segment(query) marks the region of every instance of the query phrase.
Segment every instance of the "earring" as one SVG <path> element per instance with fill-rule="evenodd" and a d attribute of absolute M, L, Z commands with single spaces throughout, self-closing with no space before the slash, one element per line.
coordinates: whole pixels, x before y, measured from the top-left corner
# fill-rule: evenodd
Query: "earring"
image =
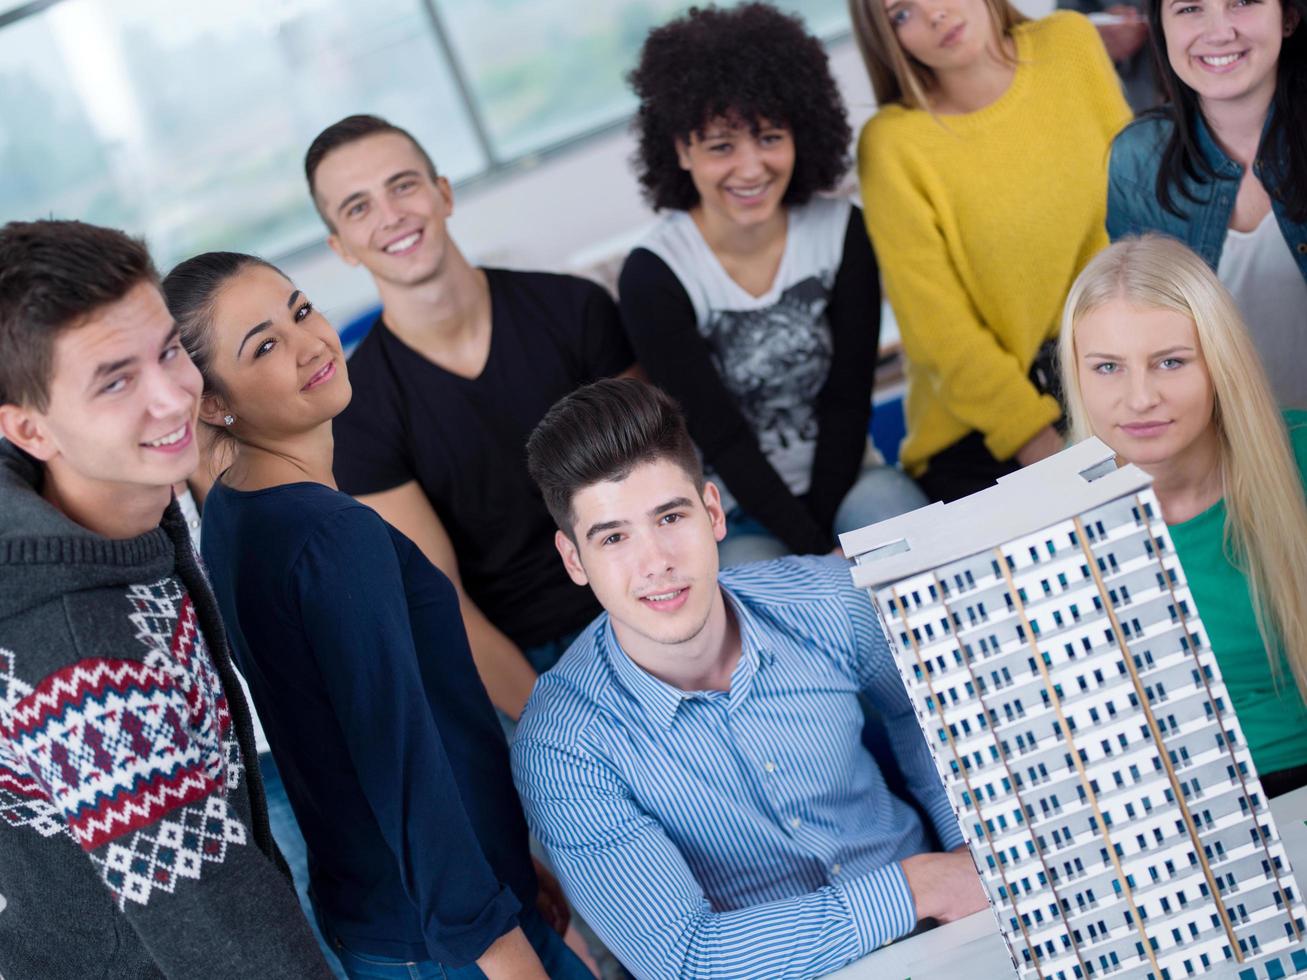
<path fill-rule="evenodd" d="M 231 426 L 235 421 L 235 417 L 230 414 L 224 414 L 223 419 L 224 425 Z"/>

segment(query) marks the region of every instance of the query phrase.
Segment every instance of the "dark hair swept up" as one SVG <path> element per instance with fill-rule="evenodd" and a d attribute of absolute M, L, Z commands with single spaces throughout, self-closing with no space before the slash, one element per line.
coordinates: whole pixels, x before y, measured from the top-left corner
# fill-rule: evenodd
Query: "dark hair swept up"
<path fill-rule="evenodd" d="M 639 144 L 634 163 L 644 195 L 654 209 L 690 209 L 700 198 L 688 173 L 680 167 L 674 141 L 687 140 L 714 119 L 725 117 L 757 129 L 762 121 L 786 126 L 792 131 L 796 154 L 794 171 L 782 202 L 790 206 L 806 203 L 815 192 L 833 189 L 849 168 L 848 148 L 851 135 L 840 94 L 831 74 L 824 45 L 805 30 L 800 20 L 764 3 L 752 2 L 728 9 L 693 7 L 684 15 L 650 31 L 644 43 L 637 66 L 627 77 L 640 101 L 634 122 Z"/>
<path fill-rule="evenodd" d="M 205 392 L 223 393 L 223 388 L 213 369 L 212 331 L 215 300 L 218 292 L 230 280 L 249 266 L 261 266 L 283 275 L 276 267 L 258 257 L 241 253 L 216 251 L 199 254 L 180 263 L 169 272 L 162 282 L 162 289 L 167 306 L 178 326 L 182 343 L 203 378 Z"/>
<path fill-rule="evenodd" d="M 334 224 L 319 202 L 316 192 L 316 173 L 322 162 L 328 154 L 339 148 L 370 136 L 389 133 L 402 136 L 410 142 L 424 161 L 431 179 L 437 179 L 438 172 L 430 156 L 417 140 L 407 131 L 378 116 L 367 114 L 355 114 L 344 118 L 329 126 L 317 135 L 306 152 L 304 164 L 305 176 L 315 207 L 328 227 L 334 229 Z"/>
<path fill-rule="evenodd" d="M 75 327 L 102 308 L 120 300 L 139 283 L 158 283 L 158 274 L 143 241 L 116 230 L 76 221 L 47 219 L 31 222 L 11 222 L 0 228 L 0 404 L 26 404 L 42 412 L 48 408 L 55 340 L 63 330 Z"/>
<path fill-rule="evenodd" d="M 682 468 L 701 492 L 704 482 L 702 467 L 678 404 L 662 390 L 637 379 L 605 379 L 582 387 L 556 402 L 539 422 L 526 443 L 528 471 L 540 489 L 549 512 L 560 529 L 575 541 L 572 501 L 578 491 L 597 483 L 624 479 L 637 465 L 668 459 Z"/>
<path fill-rule="evenodd" d="M 1276 190 L 1273 194 L 1294 222 L 1307 222 L 1307 0 L 1278 0 L 1286 17 L 1295 10 L 1299 21 L 1291 35 L 1284 39 L 1277 64 L 1276 87 L 1272 105 L 1272 122 L 1257 153 L 1263 168 L 1271 173 Z M 1156 182 L 1156 195 L 1163 208 L 1181 219 L 1187 217 L 1176 196 L 1198 203 L 1198 199 L 1184 188 L 1186 179 L 1200 184 L 1214 180 L 1216 175 L 1201 152 L 1195 131 L 1197 115 L 1201 110 L 1196 93 L 1181 81 L 1169 61 L 1162 21 L 1162 0 L 1148 0 L 1147 9 L 1151 55 L 1166 101 L 1160 106 L 1147 111 L 1143 116 L 1170 119 L 1174 128 L 1163 150 Z"/>

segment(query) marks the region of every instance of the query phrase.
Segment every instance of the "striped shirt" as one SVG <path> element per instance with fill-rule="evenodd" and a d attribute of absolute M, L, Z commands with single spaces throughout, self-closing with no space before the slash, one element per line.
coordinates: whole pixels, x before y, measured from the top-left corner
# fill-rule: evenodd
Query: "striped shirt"
<path fill-rule="evenodd" d="M 871 603 L 852 585 L 846 563 L 836 558 L 788 558 L 723 570 L 718 579 L 739 626 L 742 649 L 728 692 L 683 692 L 642 671 L 623 652 L 604 613 L 536 685 L 513 743 L 513 774 L 534 831 L 579 912 L 637 977 L 784 978 L 825 974 L 914 929 L 917 914 L 899 860 L 926 849 L 925 833 L 914 810 L 889 792 L 872 757 L 861 744 L 861 693 L 881 712 L 909 788 L 929 815 L 946 849 L 964 842 Z"/>

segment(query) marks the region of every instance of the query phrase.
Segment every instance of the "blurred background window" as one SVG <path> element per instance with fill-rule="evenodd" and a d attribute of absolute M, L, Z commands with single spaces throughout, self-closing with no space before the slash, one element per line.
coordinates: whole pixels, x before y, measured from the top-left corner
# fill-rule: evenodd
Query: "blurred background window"
<path fill-rule="evenodd" d="M 625 122 L 635 105 L 624 79 L 648 30 L 690 6 L 677 0 L 268 0 L 40 0 L 24 3 L 0 0 L 0 222 L 46 216 L 77 217 L 146 235 L 162 269 L 191 253 L 214 248 L 250 251 L 276 260 L 321 240 L 321 228 L 305 192 L 301 163 L 308 143 L 324 127 L 349 112 L 376 112 L 409 129 L 432 153 L 441 172 L 457 183 L 501 171 Z M 813 32 L 829 38 L 848 33 L 845 0 L 781 0 L 776 5 L 802 15 Z"/>

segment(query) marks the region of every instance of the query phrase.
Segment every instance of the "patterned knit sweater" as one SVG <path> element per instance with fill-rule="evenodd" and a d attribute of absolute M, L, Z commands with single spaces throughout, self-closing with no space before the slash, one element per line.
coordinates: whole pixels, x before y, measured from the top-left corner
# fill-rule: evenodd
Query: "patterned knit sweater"
<path fill-rule="evenodd" d="M 258 768 L 244 763 L 255 758 L 249 712 L 236 683 L 216 609 L 175 504 L 159 527 L 131 540 L 108 540 L 76 525 L 39 497 L 40 469 L 29 457 L 0 441 L 0 974 L 11 980 L 105 977 L 329 977 L 271 838 Z"/>

